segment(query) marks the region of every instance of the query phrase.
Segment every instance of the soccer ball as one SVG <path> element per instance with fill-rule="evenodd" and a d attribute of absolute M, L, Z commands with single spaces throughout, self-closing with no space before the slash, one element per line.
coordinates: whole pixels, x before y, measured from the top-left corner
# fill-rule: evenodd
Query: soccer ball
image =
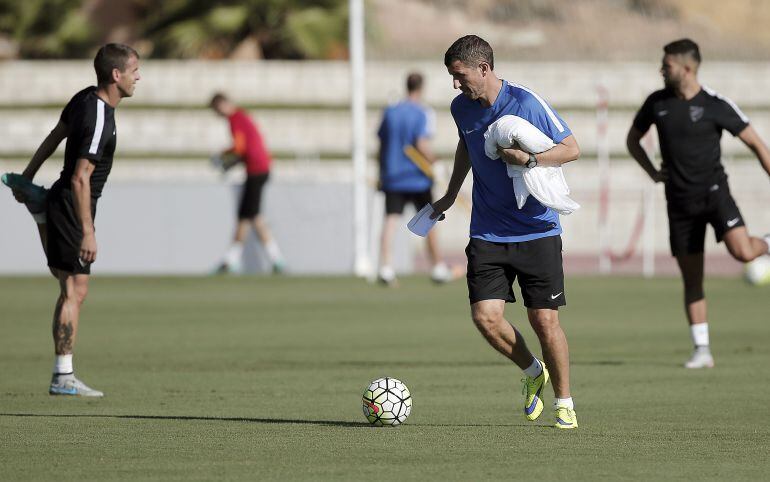
<path fill-rule="evenodd" d="M 746 281 L 753 285 L 763 285 L 770 284 L 770 256 L 766 255 L 763 255 L 746 264 L 744 268 L 744 273 Z"/>
<path fill-rule="evenodd" d="M 394 378 L 385 377 L 375 380 L 368 386 L 363 395 L 363 414 L 372 425 L 381 426 L 386 425 L 395 426 L 404 422 L 410 414 L 412 406 L 412 398 L 408 389 L 404 383 Z"/>

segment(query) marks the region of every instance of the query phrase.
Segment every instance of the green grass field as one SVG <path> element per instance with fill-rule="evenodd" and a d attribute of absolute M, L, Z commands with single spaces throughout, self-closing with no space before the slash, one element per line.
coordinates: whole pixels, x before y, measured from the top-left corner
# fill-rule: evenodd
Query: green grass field
<path fill-rule="evenodd" d="M 101 401 L 48 397 L 47 388 L 52 360 L 49 320 L 57 289 L 53 279 L 0 277 L 0 480 L 458 480 L 765 480 L 770 466 L 770 423 L 768 419 L 770 342 L 769 289 L 749 287 L 738 279 L 709 279 L 711 334 L 717 369 L 691 372 L 680 367 L 691 347 L 683 317 L 678 279 L 570 278 L 567 286 L 568 306 L 560 312 L 572 353 L 572 378 L 580 429 L 567 433 L 551 428 L 552 414 L 548 409 L 537 423 L 527 423 L 521 411 L 520 372 L 485 344 L 469 320 L 464 283 L 437 288 L 421 277 L 404 279 L 400 289 L 390 290 L 348 278 L 109 278 L 96 276 L 85 308 L 75 358 L 76 371 L 83 380 L 107 394 Z M 397 428 L 373 428 L 364 421 L 360 396 L 370 380 L 385 375 L 402 379 L 412 391 L 415 406 L 407 423 Z M 508 306 L 508 318 L 522 329 L 532 347 L 537 345 L 520 303 Z"/>

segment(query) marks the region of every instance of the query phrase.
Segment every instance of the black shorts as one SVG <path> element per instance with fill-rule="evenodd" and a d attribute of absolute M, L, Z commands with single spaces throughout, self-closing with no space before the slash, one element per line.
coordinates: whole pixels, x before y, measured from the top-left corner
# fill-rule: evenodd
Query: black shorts
<path fill-rule="evenodd" d="M 420 210 L 427 204 L 432 203 L 432 197 L 431 190 L 430 189 L 420 192 L 404 192 L 384 191 L 385 195 L 385 202 L 386 214 L 402 214 L 405 206 L 408 202 L 413 204 L 416 210 Z"/>
<path fill-rule="evenodd" d="M 269 173 L 254 175 L 248 175 L 242 190 L 242 195 L 238 211 L 238 220 L 252 219 L 260 214 L 261 202 L 263 188 L 269 178 Z"/>
<path fill-rule="evenodd" d="M 717 242 L 721 242 L 726 232 L 734 228 L 745 225 L 743 218 L 730 192 L 726 181 L 712 186 L 708 193 L 702 197 L 685 201 L 680 201 L 669 197 L 667 204 L 669 223 L 669 236 L 672 255 L 698 254 L 704 252 L 705 233 L 707 224 L 712 224 L 716 236 Z"/>
<path fill-rule="evenodd" d="M 65 189 L 52 189 L 49 193 L 47 207 L 46 235 L 47 233 L 46 246 L 47 262 L 49 267 L 62 271 L 75 274 L 90 274 L 90 264 L 81 264 L 79 257 L 81 245 L 83 237 L 82 228 L 75 210 L 72 191 Z M 92 219 L 95 219 L 96 211 L 96 200 L 92 198 L 91 203 Z"/>
<path fill-rule="evenodd" d="M 466 250 L 468 261 L 467 279 L 470 303 L 491 299 L 500 299 L 506 302 L 516 302 L 512 286 L 517 276 L 525 307 L 537 309 L 555 309 L 566 304 L 562 258 L 562 238 L 556 235 L 523 242 L 507 243 L 496 243 L 475 238 L 471 238 Z"/>

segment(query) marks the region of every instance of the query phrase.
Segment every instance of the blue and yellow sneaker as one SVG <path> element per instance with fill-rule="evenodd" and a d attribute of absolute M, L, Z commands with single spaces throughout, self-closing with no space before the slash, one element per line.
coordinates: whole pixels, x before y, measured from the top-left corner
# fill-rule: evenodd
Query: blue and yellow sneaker
<path fill-rule="evenodd" d="M 565 406 L 557 406 L 555 410 L 556 420 L 554 427 L 561 429 L 573 429 L 578 427 L 578 423 L 575 410 Z"/>
<path fill-rule="evenodd" d="M 25 177 L 19 174 L 13 173 L 5 173 L 0 178 L 1 181 L 13 191 L 22 195 L 24 199 L 24 203 L 29 211 L 34 215 L 46 211 L 46 201 L 48 190 L 41 186 L 35 184 Z"/>
<path fill-rule="evenodd" d="M 524 412 L 528 420 L 533 421 L 539 417 L 543 410 L 542 392 L 544 387 L 550 379 L 548 370 L 542 361 L 542 370 L 541 374 L 534 378 L 528 376 L 522 379 L 523 386 L 522 393 L 525 397 Z"/>

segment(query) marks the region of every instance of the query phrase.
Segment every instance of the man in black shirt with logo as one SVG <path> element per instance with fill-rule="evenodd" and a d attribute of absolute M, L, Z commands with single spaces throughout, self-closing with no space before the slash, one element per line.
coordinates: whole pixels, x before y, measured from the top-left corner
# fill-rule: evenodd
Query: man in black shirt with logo
<path fill-rule="evenodd" d="M 74 395 L 100 397 L 104 394 L 87 386 L 75 377 L 72 362 L 73 348 L 77 332 L 80 310 L 87 293 L 91 264 L 96 261 L 97 251 L 94 224 L 97 202 L 110 172 L 116 145 L 115 109 L 122 98 L 132 96 L 139 77 L 138 54 L 130 47 L 119 44 L 107 44 L 99 50 L 94 60 L 98 84 L 78 92 L 65 107 L 56 126 L 43 142 L 22 174 L 5 174 L 2 181 L 12 189 L 17 200 L 25 203 L 37 222 L 51 272 L 59 280 L 60 292 L 53 318 L 53 335 L 56 358 L 49 393 L 53 395 Z M 59 178 L 46 194 L 42 187 L 32 184 L 32 179 L 43 163 L 53 153 L 64 138 L 67 138 L 64 165 Z"/>
<path fill-rule="evenodd" d="M 729 191 L 727 176 L 721 163 L 720 139 L 723 129 L 740 138 L 758 158 L 766 172 L 770 175 L 770 151 L 749 123 L 748 119 L 733 102 L 697 82 L 697 72 L 701 59 L 697 44 L 690 39 L 680 39 L 665 46 L 661 69 L 666 88 L 650 94 L 637 114 L 627 137 L 627 146 L 632 156 L 655 182 L 665 182 L 671 251 L 676 258 L 684 281 L 685 307 L 695 348 L 693 355 L 684 365 L 688 368 L 714 367 L 714 362 L 709 347 L 706 301 L 703 288 L 704 260 L 703 256 L 706 225 L 711 223 L 718 242 L 724 241 L 729 252 L 737 261 L 748 262 L 768 252 L 769 236 L 762 238 L 749 236 L 742 216 Z M 657 127 L 662 159 L 661 169 L 656 169 L 639 143 L 653 123 Z"/>

